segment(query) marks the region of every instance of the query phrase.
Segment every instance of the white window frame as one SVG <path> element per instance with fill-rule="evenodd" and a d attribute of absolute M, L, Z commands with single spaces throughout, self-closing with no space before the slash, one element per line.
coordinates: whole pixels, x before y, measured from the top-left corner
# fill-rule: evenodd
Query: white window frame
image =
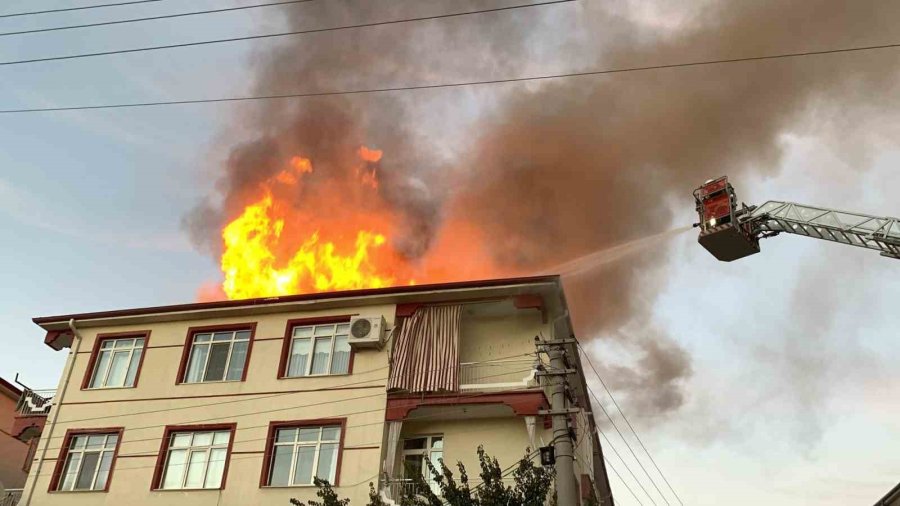
<path fill-rule="evenodd" d="M 334 352 L 337 339 L 338 336 L 345 336 L 349 347 L 350 336 L 349 329 L 349 322 L 335 322 L 333 323 L 327 323 L 307 325 L 302 324 L 293 326 L 291 332 L 291 340 L 285 367 L 285 377 L 289 378 L 304 377 L 309 377 L 350 374 L 350 369 L 349 357 L 346 372 L 333 372 L 334 364 Z M 305 340 L 310 342 L 309 355 L 305 369 L 301 374 L 290 375 L 290 364 L 295 344 L 299 341 Z M 331 341 L 328 356 L 328 365 L 327 372 L 314 374 L 312 372 L 315 355 L 315 348 L 316 340 L 320 338 L 327 338 L 330 337 Z M 328 335 L 316 335 L 316 330 L 321 327 L 333 327 L 335 331 Z M 303 337 L 296 337 L 297 331 L 305 328 L 311 329 L 311 335 Z M 342 333 L 338 332 L 338 328 L 343 325 L 346 326 L 346 332 Z M 353 353 L 352 347 L 349 352 L 351 357 Z"/>
<path fill-rule="evenodd" d="M 406 480 L 412 480 L 406 476 L 406 469 L 405 462 L 407 456 L 421 456 L 430 460 L 435 467 L 440 473 L 443 469 L 443 464 L 432 456 L 434 454 L 440 452 L 442 458 L 446 450 L 445 447 L 446 439 L 443 434 L 431 434 L 427 435 L 411 435 L 401 439 L 402 458 L 401 463 L 401 474 Z M 436 480 L 432 475 L 426 463 L 423 461 L 421 470 L 423 479 L 430 487 L 435 494 L 440 495 L 440 489 Z M 425 448 L 417 449 L 405 449 L 405 441 L 425 438 L 426 442 Z M 434 439 L 441 438 L 442 445 L 440 450 L 433 449 Z"/>
<path fill-rule="evenodd" d="M 190 349 L 183 376 L 182 383 L 186 384 L 207 383 L 230 382 L 241 381 L 248 366 L 247 359 L 249 357 L 253 331 L 250 327 L 238 329 L 198 331 L 193 333 L 190 343 Z M 229 343 L 229 349 L 225 364 L 223 371 L 222 379 L 218 380 L 204 380 L 208 368 L 213 344 L 220 344 L 222 343 Z M 247 342 L 247 352 L 245 358 L 244 368 L 241 375 L 242 378 L 229 380 L 227 377 L 234 351 L 234 345 L 238 342 Z M 201 379 L 194 381 L 188 381 L 191 368 L 191 362 L 198 346 L 207 346 L 207 351 L 202 368 Z M 212 337 L 216 334 L 223 334 L 226 333 L 231 333 L 229 340 L 214 341 Z M 208 335 L 210 340 L 199 343 L 197 341 L 197 336 Z M 236 334 L 246 332 L 248 335 L 247 339 L 238 339 Z"/>
<path fill-rule="evenodd" d="M 314 480 L 318 475 L 319 454 L 322 444 L 335 444 L 337 448 L 335 459 L 335 476 L 326 478 L 334 486 L 337 479 L 338 468 L 337 463 L 341 456 L 342 450 L 341 440 L 343 433 L 343 427 L 339 424 L 327 424 L 318 426 L 288 425 L 277 427 L 273 435 L 270 462 L 267 463 L 269 469 L 266 486 L 275 487 L 305 487 L 314 486 Z M 292 446 L 291 457 L 291 463 L 288 476 L 290 483 L 286 485 L 271 485 L 275 462 L 276 450 L 279 446 Z M 293 480 L 296 469 L 297 454 L 300 447 L 316 447 L 313 456 L 313 465 L 310 483 L 294 484 Z M 303 429 L 318 429 L 318 436 L 316 441 L 299 441 L 299 431 Z M 296 430 L 294 441 L 278 442 L 278 434 L 280 430 Z M 335 439 L 322 440 L 323 429 L 336 428 L 338 432 Z"/>
<path fill-rule="evenodd" d="M 113 464 L 116 457 L 116 449 L 120 435 L 117 431 L 108 433 L 79 433 L 73 434 L 65 455 L 64 462 L 56 489 L 65 492 L 92 492 L 105 490 L 109 483 Z M 78 489 L 74 488 L 77 483 L 85 461 L 85 454 L 99 453 L 96 468 L 93 474 L 90 487 L 85 489 Z M 107 471 L 106 481 L 103 488 L 96 488 L 100 470 L 105 454 L 112 454 L 110 467 Z M 72 483 L 67 487 L 66 478 L 70 473 L 68 468 L 74 454 L 80 455 L 79 461 Z M 98 448 L 92 449 L 87 449 L 87 440 L 91 437 L 104 437 L 103 445 Z M 80 438 L 84 438 L 84 444 L 79 448 L 75 448 Z M 111 436 L 116 439 L 111 441 Z"/>
<path fill-rule="evenodd" d="M 230 458 L 230 453 L 229 449 L 233 433 L 231 429 L 215 429 L 211 430 L 182 430 L 174 431 L 169 434 L 169 439 L 166 450 L 165 460 L 157 486 L 157 490 L 210 490 L 221 489 L 224 482 L 227 465 Z M 183 466 L 184 466 L 180 487 L 164 487 L 167 474 L 169 470 L 170 458 L 173 451 L 183 451 L 187 451 Z M 209 468 L 211 451 L 215 449 L 224 449 L 226 455 L 222 473 L 218 484 L 213 487 L 205 487 Z M 193 453 L 206 453 L 202 472 L 204 487 L 185 487 Z M 186 446 L 173 447 L 176 436 L 188 434 L 192 437 L 190 444 Z M 198 434 L 210 434 L 210 445 L 194 445 L 194 440 Z M 215 433 L 228 433 L 228 440 L 224 443 L 215 444 Z"/>
<path fill-rule="evenodd" d="M 106 339 L 102 339 L 98 352 L 92 365 L 93 369 L 90 380 L 88 384 L 88 389 L 130 388 L 134 388 L 134 383 L 128 386 L 127 381 L 134 355 L 139 349 L 142 355 L 146 344 L 146 335 L 137 335 L 129 337 L 119 337 Z M 129 352 L 125 374 L 122 385 L 108 385 L 109 376 L 112 371 L 112 365 L 115 354 L 126 350 Z M 102 374 L 102 383 L 98 386 L 94 385 L 95 381 L 101 374 L 99 367 L 103 353 L 110 353 L 110 358 Z M 117 348 L 117 342 L 131 340 L 133 344 L 129 347 Z M 137 371 L 140 367 L 140 363 L 143 358 L 143 354 L 134 366 L 135 370 L 134 382 L 137 383 Z M 113 343 L 110 347 L 104 348 L 108 343 Z M 136 345 L 139 340 L 141 342 L 140 346 Z"/>

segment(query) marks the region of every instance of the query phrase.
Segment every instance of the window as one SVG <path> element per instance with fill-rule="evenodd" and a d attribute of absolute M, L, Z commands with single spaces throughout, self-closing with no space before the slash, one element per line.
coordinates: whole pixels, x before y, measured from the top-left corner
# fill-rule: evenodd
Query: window
<path fill-rule="evenodd" d="M 22 469 L 24 472 L 29 473 L 31 469 L 32 465 L 36 452 L 38 444 L 40 439 L 39 436 L 34 436 L 29 442 L 25 460 L 23 464 Z"/>
<path fill-rule="evenodd" d="M 444 465 L 438 460 L 443 458 L 443 436 L 439 435 L 409 438 L 403 440 L 403 475 L 406 480 L 411 480 L 414 474 L 421 475 L 435 493 L 440 495 L 440 488 L 424 460 L 428 458 L 437 471 L 442 471 Z"/>
<path fill-rule="evenodd" d="M 184 383 L 216 382 L 227 381 L 243 381 L 245 374 L 245 369 L 250 347 L 252 328 L 245 328 L 230 330 L 196 331 L 190 334 L 189 342 L 190 346 L 189 356 L 183 378 Z"/>
<path fill-rule="evenodd" d="M 88 433 L 67 435 L 63 453 L 64 465 L 60 474 L 55 477 L 56 490 L 63 491 L 102 491 L 107 489 L 113 461 L 120 436 L 120 431 L 110 433 Z"/>
<path fill-rule="evenodd" d="M 162 468 L 162 475 L 157 482 L 157 489 L 222 489 L 233 427 L 224 427 L 207 430 L 167 430 L 167 437 L 165 445 L 164 464 Z"/>
<path fill-rule="evenodd" d="M 134 387 L 145 344 L 144 336 L 131 336 L 133 337 L 109 338 L 98 337 L 99 348 L 95 349 L 89 385 L 90 389 Z"/>
<path fill-rule="evenodd" d="M 337 473 L 342 431 L 342 424 L 307 426 L 292 426 L 288 423 L 272 427 L 270 439 L 270 447 L 267 452 L 269 456 L 264 482 L 268 486 L 294 486 L 313 485 L 315 477 L 328 480 L 331 484 L 337 484 Z"/>
<path fill-rule="evenodd" d="M 297 377 L 315 375 L 344 374 L 349 373 L 351 350 L 349 343 L 349 323 L 327 323 L 323 324 L 294 326 L 292 330 L 286 371 L 284 376 L 291 377 Z"/>

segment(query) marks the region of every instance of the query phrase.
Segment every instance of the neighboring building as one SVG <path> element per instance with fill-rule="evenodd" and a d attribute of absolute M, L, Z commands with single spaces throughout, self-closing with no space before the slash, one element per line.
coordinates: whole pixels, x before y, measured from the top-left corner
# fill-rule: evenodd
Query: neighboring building
<path fill-rule="evenodd" d="M 549 405 L 538 372 L 535 335 L 572 334 L 558 276 L 413 286 L 182 305 L 34 318 L 47 333 L 45 343 L 55 349 L 72 348 L 50 410 L 44 422 L 22 416 L 18 431 L 23 438 L 41 435 L 21 505 L 152 504 L 287 505 L 289 498 L 314 499 L 313 476 L 327 477 L 353 505 L 366 505 L 370 481 L 390 498 L 409 485 L 405 473 L 420 469 L 425 457 L 465 463 L 473 484 L 478 484 L 477 448 L 480 444 L 505 467 L 514 465 L 527 451 L 552 442 L 544 414 Z M 594 491 L 605 505 L 612 503 L 591 409 L 579 409 L 570 416 L 577 439 L 575 470 L 582 498 Z M 566 351 L 575 376 L 570 378 L 573 408 L 590 406 L 577 349 Z"/>
<path fill-rule="evenodd" d="M 882 498 L 877 502 L 876 501 L 875 506 L 900 506 L 900 484 L 898 484 Z"/>
<path fill-rule="evenodd" d="M 13 490 L 23 488 L 27 475 L 29 444 L 14 437 L 12 433 L 13 424 L 16 414 L 16 406 L 22 394 L 22 390 L 0 377 L 0 489 Z M 2 504 L 4 494 L 0 492 L 0 504 Z"/>

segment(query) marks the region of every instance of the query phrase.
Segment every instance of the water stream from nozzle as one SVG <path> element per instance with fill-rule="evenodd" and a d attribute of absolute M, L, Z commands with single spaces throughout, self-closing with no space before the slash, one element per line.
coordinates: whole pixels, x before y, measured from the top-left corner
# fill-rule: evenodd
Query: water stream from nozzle
<path fill-rule="evenodd" d="M 564 276 L 576 276 L 584 274 L 594 269 L 619 260 L 631 254 L 656 245 L 677 235 L 692 229 L 692 226 L 683 226 L 656 234 L 599 250 L 557 265 L 550 269 L 544 269 L 542 273 L 547 274 L 558 274 Z"/>

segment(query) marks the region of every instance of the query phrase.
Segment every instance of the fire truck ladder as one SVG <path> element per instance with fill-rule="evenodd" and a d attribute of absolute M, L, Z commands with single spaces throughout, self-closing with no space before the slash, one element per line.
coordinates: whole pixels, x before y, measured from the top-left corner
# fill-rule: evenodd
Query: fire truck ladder
<path fill-rule="evenodd" d="M 877 217 L 863 214 L 846 212 L 787 202 L 768 201 L 741 217 L 741 221 L 751 223 L 753 234 L 759 237 L 770 237 L 784 232 L 880 251 L 882 256 L 900 259 L 900 219 L 887 217 Z"/>

